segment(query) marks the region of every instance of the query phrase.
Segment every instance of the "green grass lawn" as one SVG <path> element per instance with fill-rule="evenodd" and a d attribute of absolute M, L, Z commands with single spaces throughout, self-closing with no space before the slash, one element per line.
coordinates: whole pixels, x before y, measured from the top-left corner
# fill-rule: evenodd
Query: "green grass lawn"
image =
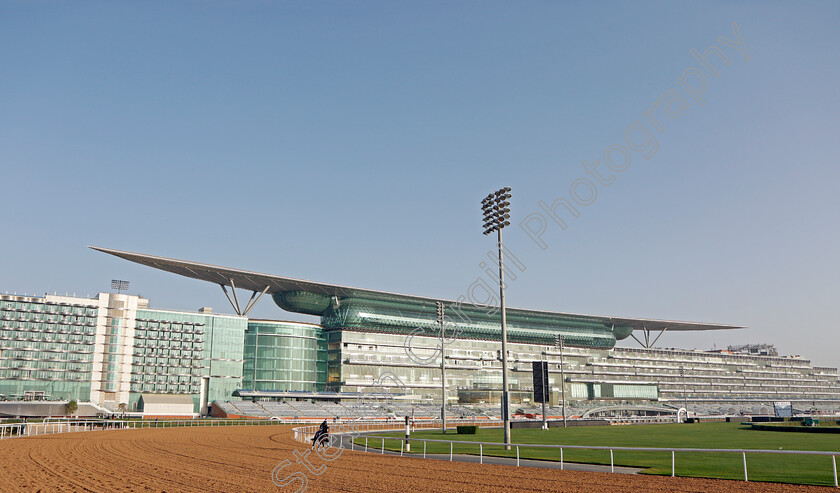
<path fill-rule="evenodd" d="M 537 444 L 680 448 L 705 448 L 837 451 L 840 456 L 840 435 L 762 431 L 756 431 L 738 423 L 713 422 L 709 423 L 556 428 L 546 431 L 535 429 L 515 429 L 511 432 L 513 444 Z M 757 454 L 747 453 L 749 480 L 833 486 L 832 458 L 828 456 Z M 704 453 L 676 452 L 676 475 L 681 476 L 732 479 L 743 479 L 743 461 L 740 453 Z M 647 468 L 644 473 L 671 475 L 671 452 L 614 451 L 615 465 Z M 442 439 L 456 441 L 503 442 L 503 431 L 499 429 L 479 429 L 477 435 L 457 435 L 453 429 L 444 436 L 440 431 L 420 431 L 412 434 L 412 438 Z M 609 465 L 610 461 L 609 451 L 564 449 L 563 454 L 566 461 Z M 530 448 L 520 445 L 520 458 L 527 458 L 560 461 L 560 449 Z M 505 451 L 502 447 L 484 446 L 484 455 L 515 457 L 515 450 Z M 450 444 L 427 443 L 427 453 L 449 454 Z M 456 445 L 453 450 L 457 454 L 479 454 L 479 445 Z M 385 449 L 400 451 L 400 442 L 385 440 Z M 369 439 L 369 447 L 378 450 L 381 446 L 381 439 Z M 422 442 L 414 442 L 412 452 L 422 452 Z M 404 436 L 404 433 L 378 433 L 379 436 Z M 356 438 L 356 445 L 364 445 L 365 438 Z"/>

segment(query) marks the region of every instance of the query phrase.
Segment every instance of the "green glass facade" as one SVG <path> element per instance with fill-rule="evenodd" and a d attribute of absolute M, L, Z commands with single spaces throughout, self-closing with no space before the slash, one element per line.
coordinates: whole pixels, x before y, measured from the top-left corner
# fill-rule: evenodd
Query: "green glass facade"
<path fill-rule="evenodd" d="M 131 295 L 101 293 L 95 298 L 56 296 L 34 297 L 0 294 L 0 398 L 12 400 L 18 399 L 89 402 L 106 409 L 117 410 L 124 404 L 134 411 L 142 393 L 179 394 L 191 395 L 198 413 L 203 396 L 207 401 L 230 399 L 233 392 L 242 387 L 242 371 L 244 359 L 244 338 L 248 318 L 233 315 L 149 309 L 147 300 Z"/>
<path fill-rule="evenodd" d="M 208 402 L 215 400 L 229 400 L 234 391 L 242 387 L 243 369 L 245 358 L 243 343 L 248 322 L 247 318 L 231 316 L 214 316 L 210 325 L 210 329 L 205 346 L 204 357 L 209 363 L 209 381 Z"/>
<path fill-rule="evenodd" d="M 93 365 L 97 328 L 97 306 L 78 303 L 51 302 L 39 297 L 6 296 L 0 296 L 0 393 L 8 399 L 41 397 L 59 400 L 87 400 L 90 394 L 93 377 Z"/>
<path fill-rule="evenodd" d="M 242 371 L 244 355 L 242 342 L 247 324 L 246 317 L 144 309 L 137 312 L 131 386 L 130 409 L 134 409 L 142 393 L 191 394 L 198 412 L 202 380 L 207 387 L 207 400 L 229 400 L 233 391 L 242 387 Z"/>
<path fill-rule="evenodd" d="M 439 331 L 435 304 L 422 302 L 353 298 L 342 298 L 337 306 L 332 305 L 323 312 L 321 322 L 326 329 L 349 329 L 384 333 L 430 335 Z M 618 337 L 627 337 L 630 332 L 619 328 L 613 328 L 591 317 L 565 315 L 519 310 L 507 310 L 508 341 L 535 344 L 554 344 L 556 335 L 563 335 L 567 346 L 598 348 L 613 348 Z M 459 305 L 451 304 L 446 307 L 448 330 L 456 333 L 458 338 L 497 341 L 501 336 L 499 311 L 492 307 L 478 307 L 474 305 Z"/>
<path fill-rule="evenodd" d="M 243 382 L 244 388 L 256 390 L 281 390 L 320 391 L 325 389 L 327 374 L 327 345 L 325 331 L 318 325 L 301 323 L 260 320 L 250 320 L 246 331 L 244 347 L 245 355 Z"/>

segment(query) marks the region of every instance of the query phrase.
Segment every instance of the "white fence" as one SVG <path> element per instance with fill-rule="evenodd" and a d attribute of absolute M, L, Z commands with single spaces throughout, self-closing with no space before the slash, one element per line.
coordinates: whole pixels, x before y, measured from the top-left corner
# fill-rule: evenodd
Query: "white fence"
<path fill-rule="evenodd" d="M 516 451 L 516 466 L 520 467 L 520 448 L 548 448 L 559 449 L 561 470 L 565 466 L 563 454 L 564 449 L 606 450 L 610 452 L 610 469 L 614 473 L 614 451 L 630 451 L 671 452 L 671 476 L 675 477 L 676 454 L 689 452 L 702 453 L 725 453 L 742 455 L 744 475 L 744 481 L 749 481 L 747 461 L 747 454 L 771 454 L 831 456 L 834 486 L 838 488 L 838 479 L 836 457 L 840 452 L 826 451 L 739 449 L 674 448 L 589 446 L 583 445 L 516 444 L 510 444 Z M 371 439 L 381 442 L 371 446 L 371 451 L 385 454 L 385 441 L 400 441 L 400 456 L 402 456 L 405 442 L 411 442 L 412 444 L 423 443 L 422 457 L 426 459 L 426 443 L 446 443 L 450 444 L 449 461 L 453 460 L 454 445 L 479 445 L 479 462 L 483 463 L 483 446 L 505 447 L 505 443 L 487 442 L 457 441 L 434 439 L 377 436 L 366 434 L 372 431 L 397 431 L 404 430 L 405 426 L 397 423 L 382 423 L 371 431 L 361 426 L 354 428 L 350 422 L 349 427 L 336 426 L 333 433 L 354 435 L 365 432 L 364 446 L 359 445 L 361 451 L 368 452 L 368 443 Z M 306 426 L 293 429 L 296 440 L 303 442 L 310 441 L 318 426 Z M 473 424 L 498 427 L 498 422 L 481 420 L 476 422 L 452 424 Z M 440 421 L 421 428 L 430 429 L 440 428 Z M 351 450 L 355 450 L 355 440 L 351 440 Z"/>
<path fill-rule="evenodd" d="M 366 421 L 362 420 L 348 421 L 343 421 L 330 423 L 330 433 L 335 434 L 347 434 L 368 433 L 382 431 L 400 431 L 405 430 L 405 420 L 379 421 Z M 501 421 L 484 419 L 464 418 L 460 419 L 447 419 L 447 429 L 453 428 L 457 426 L 472 425 L 484 427 L 501 427 Z M 443 422 L 439 419 L 419 419 L 410 422 L 411 431 L 422 429 L 441 429 Z M 310 425 L 293 429 L 295 440 L 302 442 L 310 441 L 320 425 Z"/>
<path fill-rule="evenodd" d="M 223 426 L 264 426 L 314 423 L 311 419 L 288 420 L 262 419 L 201 419 L 153 420 L 69 419 L 61 418 L 47 418 L 42 421 L 36 422 L 0 424 L 0 439 L 19 437 L 38 436 L 47 434 L 92 431 L 163 428 L 184 428 L 206 426 L 216 427 Z M 399 424 L 399 429 L 404 429 L 404 422 L 400 420 L 389 421 L 377 420 L 359 420 L 351 421 L 343 420 L 333 425 L 352 425 L 366 431 L 386 431 L 394 429 L 394 424 Z M 416 429 L 426 429 L 440 427 L 440 420 L 423 419 L 416 421 Z M 467 424 L 481 423 L 493 425 L 494 421 L 482 420 L 447 420 L 452 423 Z M 317 429 L 317 425 L 306 427 L 313 428 L 312 434 Z"/>
<path fill-rule="evenodd" d="M 257 426 L 289 424 L 289 422 L 274 420 L 264 420 L 248 419 L 244 420 L 208 419 L 185 419 L 181 420 L 63 420 L 6 424 L 0 425 L 0 439 L 35 436 L 57 433 L 64 433 L 90 431 L 162 428 L 183 428 L 205 426 Z"/>
<path fill-rule="evenodd" d="M 289 420 L 261 419 L 195 419 L 161 420 L 62 419 L 47 418 L 42 421 L 36 422 L 0 424 L 0 439 L 19 437 L 38 436 L 47 434 L 92 431 L 159 428 L 183 428 L 205 426 L 255 426 L 301 424 L 310 424 L 314 422 L 310 419 Z M 398 429 L 404 429 L 404 422 L 400 420 L 387 421 L 381 420 L 359 420 L 351 421 L 343 420 L 332 425 L 350 425 L 366 431 L 385 431 L 394 429 L 395 424 L 399 424 Z M 424 419 L 416 421 L 415 429 L 425 429 L 440 427 L 440 420 Z M 447 420 L 451 423 L 466 424 L 495 424 L 491 420 Z M 317 429 L 317 425 L 308 427 L 313 429 L 312 433 Z"/>

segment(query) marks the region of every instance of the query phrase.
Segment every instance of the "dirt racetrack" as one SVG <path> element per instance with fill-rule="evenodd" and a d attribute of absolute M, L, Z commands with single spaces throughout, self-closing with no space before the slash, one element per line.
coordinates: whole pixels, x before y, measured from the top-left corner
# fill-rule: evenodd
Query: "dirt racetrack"
<path fill-rule="evenodd" d="M 4 440 L 0 443 L 0 490 L 22 492 L 81 491 L 108 492 L 260 492 L 297 491 L 307 481 L 307 491 L 390 492 L 429 491 L 446 492 L 501 491 L 626 492 L 800 492 L 837 491 L 832 488 L 654 476 L 580 472 L 461 463 L 385 456 L 345 450 L 331 462 L 311 454 L 307 458 L 315 472 L 308 471 L 302 461 L 298 463 L 295 453 L 304 454 L 309 447 L 292 439 L 291 426 L 254 426 L 250 427 L 230 427 L 97 431 Z M 282 461 L 290 461 L 287 466 L 276 471 L 277 482 L 292 477 L 287 485 L 280 487 L 272 482 L 272 472 Z"/>

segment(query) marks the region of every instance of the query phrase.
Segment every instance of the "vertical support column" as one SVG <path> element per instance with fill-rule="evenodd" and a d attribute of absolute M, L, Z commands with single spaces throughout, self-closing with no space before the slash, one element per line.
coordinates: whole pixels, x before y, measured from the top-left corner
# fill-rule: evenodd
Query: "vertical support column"
<path fill-rule="evenodd" d="M 745 452 L 742 452 L 743 460 L 744 474 L 744 478 L 745 482 L 749 482 L 748 481 L 747 464 Z"/>
<path fill-rule="evenodd" d="M 509 406 L 510 404 L 507 359 L 507 337 L 505 295 L 504 270 L 502 232 L 502 228 L 497 228 L 498 238 L 498 249 L 499 265 L 501 322 L 502 352 L 501 356 L 502 362 L 503 389 L 502 396 L 502 407 L 504 430 L 504 436 L 505 450 L 510 450 L 510 417 Z"/>
<path fill-rule="evenodd" d="M 566 400 L 565 395 L 565 386 L 564 363 L 563 355 L 564 349 L 564 336 L 560 335 L 559 339 L 560 345 L 560 356 L 561 384 L 562 411 L 563 415 L 563 427 L 566 428 L 567 426 Z"/>
<path fill-rule="evenodd" d="M 409 440 L 410 436 L 410 421 L 408 416 L 405 416 L 405 441 L 406 453 L 410 453 L 411 449 L 410 448 L 410 444 Z"/>
<path fill-rule="evenodd" d="M 672 472 L 671 476 L 674 477 L 675 477 L 675 451 L 672 450 L 671 452 L 672 464 Z"/>
<path fill-rule="evenodd" d="M 441 361 L 441 390 L 442 398 L 441 407 L 442 429 L 442 433 L 446 434 L 447 423 L 446 408 L 447 403 L 446 382 L 445 353 L 445 316 L 444 307 L 442 302 L 437 302 L 438 321 L 440 326 Z"/>

